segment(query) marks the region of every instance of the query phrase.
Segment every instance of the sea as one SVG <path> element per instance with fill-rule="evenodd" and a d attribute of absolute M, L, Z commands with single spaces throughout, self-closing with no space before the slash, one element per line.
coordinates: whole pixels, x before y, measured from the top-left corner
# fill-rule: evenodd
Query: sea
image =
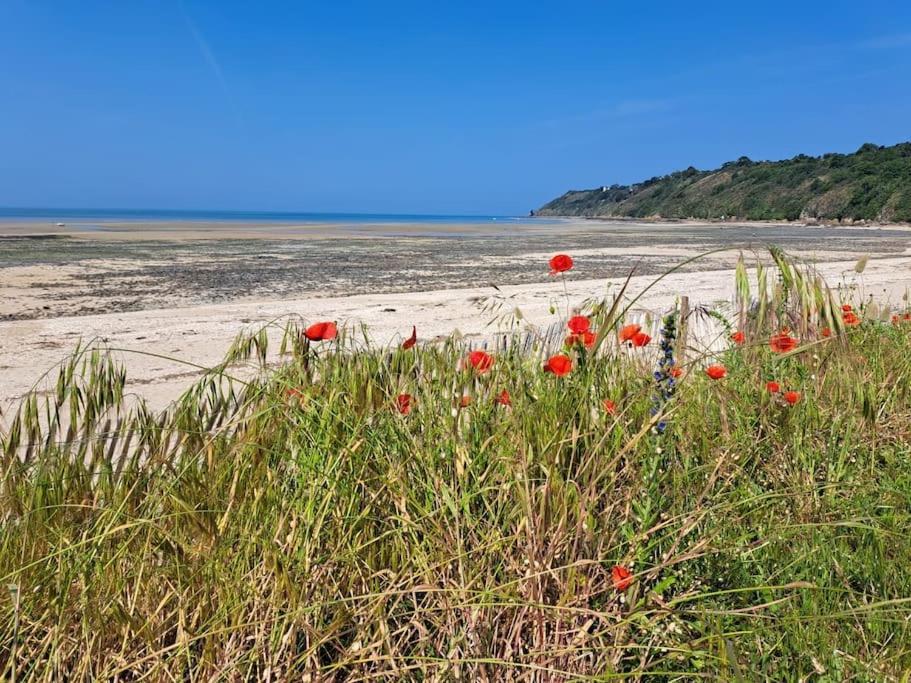
<path fill-rule="evenodd" d="M 538 224 L 559 223 L 562 219 L 523 216 L 475 214 L 458 215 L 454 214 L 292 212 L 201 210 L 74 208 L 20 208 L 0 207 L 0 220 L 12 220 L 90 223 L 113 221 L 181 221 L 277 223 L 352 224 L 485 224 L 500 222 L 533 222 Z"/>

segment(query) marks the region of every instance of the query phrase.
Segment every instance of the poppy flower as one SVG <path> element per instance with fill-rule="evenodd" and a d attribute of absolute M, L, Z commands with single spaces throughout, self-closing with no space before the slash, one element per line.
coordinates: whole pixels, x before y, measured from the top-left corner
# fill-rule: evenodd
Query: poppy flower
<path fill-rule="evenodd" d="M 726 368 L 722 365 L 718 364 L 707 366 L 706 373 L 711 379 L 716 380 L 722 379 L 726 376 L 727 372 Z"/>
<path fill-rule="evenodd" d="M 801 397 L 801 393 L 796 391 L 788 391 L 783 394 L 783 397 L 788 404 L 792 406 L 799 402 Z"/>
<path fill-rule="evenodd" d="M 633 579 L 633 574 L 625 567 L 620 565 L 616 565 L 612 568 L 611 573 L 612 583 L 614 588 L 619 591 L 624 591 L 631 586 Z"/>
<path fill-rule="evenodd" d="M 476 350 L 469 353 L 468 358 L 469 363 L 479 374 L 483 374 L 489 371 L 494 362 L 494 357 L 484 351 Z"/>
<path fill-rule="evenodd" d="M 832 331 L 828 326 L 821 331 L 821 336 L 824 338 L 830 338 L 832 335 Z"/>
<path fill-rule="evenodd" d="M 417 341 L 416 327 L 414 325 L 411 336 L 402 343 L 402 349 L 406 350 L 414 347 Z"/>
<path fill-rule="evenodd" d="M 407 415 L 411 412 L 413 398 L 411 394 L 404 393 L 397 396 L 396 401 L 396 407 L 399 413 L 403 415 Z"/>
<path fill-rule="evenodd" d="M 632 340 L 635 335 L 639 334 L 641 330 L 641 326 L 637 324 L 628 324 L 621 328 L 618 334 L 619 341 L 622 343 Z"/>
<path fill-rule="evenodd" d="M 737 331 L 732 334 L 730 338 L 735 344 L 742 345 L 745 341 L 745 335 L 743 331 Z"/>
<path fill-rule="evenodd" d="M 766 383 L 766 390 L 771 393 L 780 393 L 781 389 L 780 384 L 774 381 L 770 381 Z"/>
<path fill-rule="evenodd" d="M 860 320 L 856 314 L 851 311 L 843 312 L 843 321 L 846 326 L 855 326 L 860 324 Z"/>
<path fill-rule="evenodd" d="M 893 314 L 891 317 L 891 322 L 892 324 L 897 326 L 900 322 L 900 318 L 897 314 Z"/>
<path fill-rule="evenodd" d="M 560 377 L 567 375 L 572 369 L 572 360 L 567 356 L 563 354 L 557 354 L 548 359 L 544 366 L 544 370 L 557 376 Z"/>
<path fill-rule="evenodd" d="M 305 397 L 304 393 L 300 389 L 294 388 L 288 388 L 285 393 L 286 397 L 290 399 L 294 399 L 303 400 Z"/>
<path fill-rule="evenodd" d="M 634 347 L 640 348 L 645 346 L 651 341 L 651 337 L 647 334 L 643 332 L 639 332 L 632 337 L 631 341 Z"/>
<path fill-rule="evenodd" d="M 596 339 L 596 335 L 588 330 L 577 334 L 568 335 L 565 339 L 565 345 L 570 347 L 580 343 L 584 345 L 586 349 L 594 346 Z"/>
<path fill-rule="evenodd" d="M 462 408 L 466 408 L 470 406 L 471 402 L 471 396 L 466 394 L 461 396 L 459 402 L 459 406 Z"/>
<path fill-rule="evenodd" d="M 511 406 L 511 399 L 510 395 L 507 390 L 503 390 L 495 399 L 495 403 L 499 405 Z"/>
<path fill-rule="evenodd" d="M 590 330 L 590 319 L 586 316 L 577 315 L 570 318 L 567 324 L 569 330 L 575 334 L 581 334 Z"/>
<path fill-rule="evenodd" d="M 911 321 L 911 313 L 907 313 L 907 312 L 903 314 L 902 319 L 905 321 Z"/>
<path fill-rule="evenodd" d="M 844 312 L 850 312 L 853 310 L 852 305 L 848 304 L 843 304 L 840 309 Z"/>
<path fill-rule="evenodd" d="M 574 264 L 573 259 L 569 256 L 565 254 L 558 254 L 550 259 L 549 263 L 551 271 L 551 275 L 554 275 L 568 271 L 572 269 Z"/>
<path fill-rule="evenodd" d="M 309 341 L 326 341 L 334 339 L 337 335 L 337 325 L 333 322 L 319 322 L 313 324 L 306 328 L 304 334 Z"/>
<path fill-rule="evenodd" d="M 669 375 L 674 378 L 680 378 L 683 374 L 683 369 L 678 366 L 673 366 L 668 372 Z"/>
<path fill-rule="evenodd" d="M 610 399 L 604 399 L 603 403 L 604 411 L 611 415 L 616 415 L 616 405 L 614 401 Z"/>
<path fill-rule="evenodd" d="M 773 352 L 780 353 L 785 353 L 792 350 L 798 346 L 798 340 L 792 337 L 785 331 L 784 331 L 779 334 L 773 335 L 770 339 L 770 346 Z"/>

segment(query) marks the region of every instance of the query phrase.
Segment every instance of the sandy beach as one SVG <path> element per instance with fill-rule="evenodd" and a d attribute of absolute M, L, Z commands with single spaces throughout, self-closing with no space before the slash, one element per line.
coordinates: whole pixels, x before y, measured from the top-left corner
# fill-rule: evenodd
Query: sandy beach
<path fill-rule="evenodd" d="M 409 333 L 413 324 L 424 341 L 456 331 L 477 340 L 496 332 L 491 304 L 504 311 L 520 308 L 525 326 L 545 326 L 556 323 L 565 305 L 563 282 L 547 275 L 546 259 L 558 252 L 572 253 L 578 266 L 567 278 L 567 293 L 574 304 L 615 291 L 632 267 L 636 270 L 630 291 L 637 291 L 680 261 L 712 249 L 728 249 L 695 262 L 663 280 L 639 304 L 634 316 L 646 322 L 671 306 L 678 295 L 687 294 L 693 305 L 715 306 L 732 298 L 734 263 L 742 249 L 760 254 L 764 244 L 777 243 L 791 254 L 814 262 L 830 283 L 857 287 L 853 297 L 870 296 L 899 305 L 911 282 L 911 233 L 904 229 L 832 228 L 768 225 L 668 224 L 562 221 L 508 225 L 406 225 L 364 224 L 344 229 L 331 225 L 189 225 L 185 223 L 108 225 L 102 230 L 70 230 L 52 237 L 45 226 L 0 223 L 0 307 L 0 407 L 17 400 L 74 348 L 78 340 L 97 341 L 117 350 L 128 371 L 128 390 L 149 400 L 153 408 L 163 407 L 191 383 L 199 371 L 190 366 L 141 353 L 154 353 L 205 366 L 216 365 L 237 333 L 291 315 L 309 321 L 332 319 L 352 327 L 366 325 L 375 344 L 388 344 Z M 853 271 L 858 257 L 872 257 L 862 276 Z"/>

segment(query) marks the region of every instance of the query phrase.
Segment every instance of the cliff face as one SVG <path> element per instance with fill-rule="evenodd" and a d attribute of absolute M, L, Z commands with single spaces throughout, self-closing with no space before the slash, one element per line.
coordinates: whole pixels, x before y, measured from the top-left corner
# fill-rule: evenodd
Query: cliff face
<path fill-rule="evenodd" d="M 911 221 L 911 142 L 887 147 L 865 144 L 853 154 L 826 154 L 820 157 L 798 156 L 788 160 L 755 162 L 745 157 L 726 163 L 719 169 L 704 171 L 691 168 L 628 186 L 612 185 L 589 190 L 573 190 L 546 204 L 533 213 L 543 216 L 698 218 L 703 219 L 737 218 L 751 220 L 832 220 Z"/>

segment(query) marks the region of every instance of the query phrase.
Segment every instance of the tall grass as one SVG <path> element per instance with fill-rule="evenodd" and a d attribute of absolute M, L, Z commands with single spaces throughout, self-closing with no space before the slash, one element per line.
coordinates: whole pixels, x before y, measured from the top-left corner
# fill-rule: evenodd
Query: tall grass
<path fill-rule="evenodd" d="M 673 340 L 686 368 L 668 402 L 655 403 L 654 353 L 624 349 L 614 335 L 636 298 L 623 290 L 612 300 L 586 304 L 599 334 L 596 350 L 573 349 L 573 373 L 559 378 L 540 369 L 562 334 L 496 337 L 491 372 L 480 375 L 464 363 L 465 344 L 455 339 L 408 349 L 367 347 L 351 332 L 332 342 L 309 343 L 298 322 L 286 322 L 279 342 L 283 363 L 269 364 L 268 330 L 239 337 L 225 359 L 162 415 L 124 401 L 125 372 L 102 349 L 82 348 L 61 367 L 54 392 L 30 395 L 3 423 L 0 575 L 8 588 L 0 635 L 4 677 L 19 680 L 553 681 L 560 680 L 906 680 L 911 661 L 911 323 L 887 324 L 862 311 L 863 323 L 845 328 L 835 294 L 811 271 L 773 250 L 773 264 L 751 279 L 738 267 L 736 311 L 720 327 L 743 329 L 747 342 L 717 352 L 729 375 L 718 382 L 705 377 L 703 353 Z M 767 339 L 786 325 L 802 342 L 792 353 L 773 354 Z M 773 379 L 803 395 L 793 407 L 764 388 Z M 619 590 L 611 574 L 616 565 L 633 572 L 633 584 Z M 397 395 L 414 396 L 408 415 L 397 410 Z M 604 398 L 616 402 L 615 414 L 604 411 Z M 506 389 L 511 406 L 494 401 Z M 696 321 L 677 318 L 677 331 Z"/>

